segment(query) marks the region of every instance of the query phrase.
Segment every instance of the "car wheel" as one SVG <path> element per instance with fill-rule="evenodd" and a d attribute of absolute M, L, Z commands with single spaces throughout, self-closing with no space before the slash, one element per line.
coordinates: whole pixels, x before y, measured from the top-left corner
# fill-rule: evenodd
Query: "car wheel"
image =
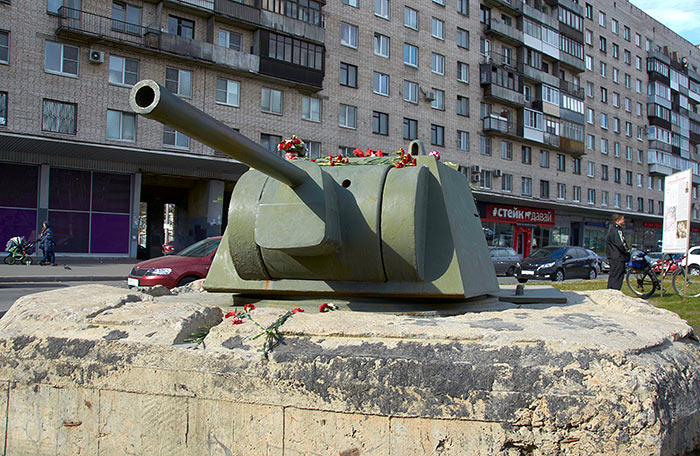
<path fill-rule="evenodd" d="M 529 279 L 519 278 L 516 280 L 520 283 L 526 283 L 528 280 Z"/>
<path fill-rule="evenodd" d="M 588 273 L 587 279 L 589 280 L 593 280 L 596 279 L 597 275 L 597 272 L 595 268 L 591 268 Z"/>
<path fill-rule="evenodd" d="M 515 270 L 514 266 L 511 266 L 506 272 L 506 276 L 513 276 L 515 272 Z"/>
<path fill-rule="evenodd" d="M 183 278 L 178 282 L 177 287 L 183 286 L 188 284 L 200 278 L 193 276 L 187 276 Z"/>
<path fill-rule="evenodd" d="M 565 275 L 563 270 L 558 268 L 552 276 L 552 280 L 555 281 L 560 282 L 565 280 Z"/>

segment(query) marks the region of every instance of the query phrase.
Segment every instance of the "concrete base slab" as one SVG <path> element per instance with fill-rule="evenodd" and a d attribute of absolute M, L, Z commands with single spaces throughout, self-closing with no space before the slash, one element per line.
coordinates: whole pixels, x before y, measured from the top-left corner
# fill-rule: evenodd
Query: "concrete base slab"
<path fill-rule="evenodd" d="M 700 448 L 700 346 L 690 327 L 676 315 L 611 290 L 564 294 L 568 303 L 502 304 L 455 316 L 434 317 L 339 311 L 320 313 L 311 310 L 292 315 L 279 329 L 281 342 L 263 357 L 261 329 L 273 325 L 286 311 L 272 308 L 254 309 L 241 325 L 223 317 L 222 305 L 231 299 L 207 293 L 154 297 L 115 288 L 88 285 L 27 296 L 19 300 L 0 322 L 0 409 L 5 411 L 0 426 L 9 454 L 177 454 L 200 455 L 219 454 L 468 455 L 477 454 L 588 455 L 592 454 L 659 455 L 686 454 Z M 181 344 L 185 333 L 213 324 L 203 344 Z"/>
<path fill-rule="evenodd" d="M 536 286 L 526 286 L 520 285 L 511 287 L 501 287 L 500 292 L 494 295 L 502 302 L 508 302 L 516 304 L 565 304 L 567 300 L 566 296 L 562 291 L 551 286 L 544 285 Z"/>

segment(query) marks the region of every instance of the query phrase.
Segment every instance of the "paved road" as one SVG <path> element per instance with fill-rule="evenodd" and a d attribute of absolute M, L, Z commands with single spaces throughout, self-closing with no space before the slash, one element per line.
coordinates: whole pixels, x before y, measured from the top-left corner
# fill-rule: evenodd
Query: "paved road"
<path fill-rule="evenodd" d="M 86 284 L 86 282 L 50 282 L 46 283 L 0 283 L 0 317 L 6 312 L 19 297 L 29 294 L 41 292 L 66 287 Z M 99 283 L 113 286 L 126 287 L 126 281 L 105 281 L 103 282 L 88 282 L 91 283 Z"/>

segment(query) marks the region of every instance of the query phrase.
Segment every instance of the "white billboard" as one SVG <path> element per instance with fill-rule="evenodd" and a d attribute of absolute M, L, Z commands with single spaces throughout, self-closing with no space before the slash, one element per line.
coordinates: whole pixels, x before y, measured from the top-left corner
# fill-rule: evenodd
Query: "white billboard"
<path fill-rule="evenodd" d="M 664 206 L 664 213 L 662 239 L 662 251 L 665 253 L 686 253 L 689 246 L 690 224 L 691 194 L 692 184 L 692 169 L 687 170 L 665 177 Z"/>

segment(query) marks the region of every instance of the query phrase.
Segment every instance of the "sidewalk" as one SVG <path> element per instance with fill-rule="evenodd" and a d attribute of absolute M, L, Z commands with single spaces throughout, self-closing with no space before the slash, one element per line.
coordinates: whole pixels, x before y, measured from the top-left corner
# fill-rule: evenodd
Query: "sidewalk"
<path fill-rule="evenodd" d="M 34 265 L 12 265 L 0 264 L 0 283 L 17 283 L 85 281 L 109 281 L 126 280 L 127 276 L 134 264 L 143 260 L 132 258 L 92 258 L 70 257 L 59 257 L 57 260 L 58 266 L 42 266 L 38 264 L 40 258 L 34 258 Z"/>

